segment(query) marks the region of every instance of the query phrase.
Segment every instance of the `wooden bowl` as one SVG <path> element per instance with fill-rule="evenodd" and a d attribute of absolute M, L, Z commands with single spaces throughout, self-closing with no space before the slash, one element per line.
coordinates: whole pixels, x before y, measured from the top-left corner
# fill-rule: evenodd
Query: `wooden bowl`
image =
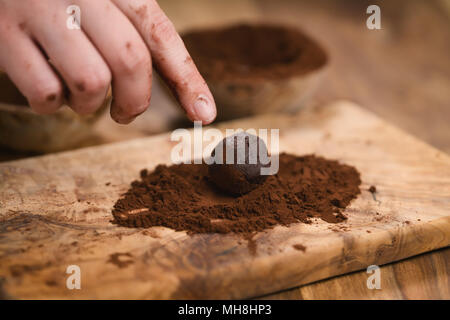
<path fill-rule="evenodd" d="M 109 106 L 111 101 L 110 93 L 101 107 L 93 115 L 81 116 L 72 111 L 67 105 L 62 106 L 56 113 L 49 115 L 40 115 L 33 112 L 31 108 L 27 105 L 27 101 L 20 93 L 14 85 L 4 73 L 0 73 L 0 146 L 20 151 L 32 151 L 41 153 L 61 151 L 71 149 L 76 147 L 91 134 L 91 128 Z"/>
<path fill-rule="evenodd" d="M 312 39 L 296 29 L 283 26 L 269 25 L 235 25 L 219 29 L 206 29 L 189 32 L 183 35 L 185 43 L 199 69 L 209 86 L 216 101 L 218 109 L 217 120 L 224 120 L 264 113 L 284 111 L 294 111 L 302 107 L 311 96 L 323 77 L 328 58 L 324 50 Z"/>

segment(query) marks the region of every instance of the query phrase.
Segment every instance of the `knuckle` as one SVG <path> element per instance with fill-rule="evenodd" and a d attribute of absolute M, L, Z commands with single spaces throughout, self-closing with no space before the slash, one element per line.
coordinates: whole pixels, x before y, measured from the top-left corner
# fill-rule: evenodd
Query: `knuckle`
<path fill-rule="evenodd" d="M 147 49 L 144 44 L 138 44 L 130 42 L 127 42 L 125 49 L 119 51 L 117 58 L 116 68 L 117 68 L 119 73 L 124 74 L 133 74 L 137 72 L 147 68 L 151 68 L 151 62 L 150 55 Z"/>
<path fill-rule="evenodd" d="M 111 79 L 110 75 L 105 72 L 94 72 L 90 70 L 82 73 L 83 75 L 76 80 L 75 79 L 74 86 L 78 93 L 84 94 L 90 96 L 97 95 L 97 94 L 105 92 L 109 86 Z"/>
<path fill-rule="evenodd" d="M 37 84 L 30 93 L 27 97 L 29 99 L 30 103 L 34 105 L 41 106 L 45 105 L 57 100 L 61 93 L 61 89 L 59 85 L 49 85 Z"/>
<path fill-rule="evenodd" d="M 171 43 L 178 35 L 173 25 L 167 17 L 163 16 L 155 19 L 151 26 L 151 37 L 154 43 L 161 46 L 167 43 Z"/>

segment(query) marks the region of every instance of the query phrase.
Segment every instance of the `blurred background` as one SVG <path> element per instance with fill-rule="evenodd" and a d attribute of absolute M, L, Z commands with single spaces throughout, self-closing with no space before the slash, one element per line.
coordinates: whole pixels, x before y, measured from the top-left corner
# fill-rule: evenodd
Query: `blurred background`
<path fill-rule="evenodd" d="M 161 6 L 180 32 L 207 27 L 226 25 L 239 22 L 258 22 L 287 24 L 299 28 L 321 44 L 328 53 L 329 61 L 326 72 L 318 88 L 307 102 L 306 107 L 310 108 L 340 99 L 349 99 L 374 112 L 386 120 L 438 148 L 450 153 L 450 1 L 444 0 L 425 1 L 421 0 L 375 1 L 351 0 L 342 1 L 334 0 L 307 1 L 303 0 L 182 0 L 158 0 Z M 181 112 L 160 82 L 155 81 L 151 108 L 129 126 L 115 125 L 106 111 L 90 132 L 77 147 L 95 145 L 157 134 L 181 126 L 189 126 Z M 381 30 L 369 30 L 366 26 L 366 9 L 372 3 L 381 7 Z M 0 161 L 16 159 L 35 155 L 37 152 L 15 151 L 9 148 L 0 147 Z"/>

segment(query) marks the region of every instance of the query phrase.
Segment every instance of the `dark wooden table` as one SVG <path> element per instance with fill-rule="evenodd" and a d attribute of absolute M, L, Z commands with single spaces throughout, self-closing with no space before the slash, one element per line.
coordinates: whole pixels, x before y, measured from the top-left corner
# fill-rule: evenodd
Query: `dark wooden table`
<path fill-rule="evenodd" d="M 320 41 L 330 54 L 328 74 L 310 104 L 320 104 L 343 98 L 354 101 L 415 136 L 450 154 L 450 13 L 450 1 L 403 0 L 399 1 L 371 1 L 353 0 L 341 1 L 321 0 L 317 1 L 295 0 L 224 0 L 161 0 L 160 4 L 179 30 L 242 21 L 277 22 L 287 23 L 301 28 Z M 369 274 L 362 271 L 322 281 L 263 297 L 275 299 L 450 299 L 450 248 L 445 248 L 381 267 L 381 290 L 368 290 L 366 283 Z M 180 114 L 163 94 L 163 90 L 155 90 L 152 109 L 130 126 L 117 126 L 105 115 L 96 128 L 95 135 L 86 145 L 98 144 L 145 136 L 173 129 L 179 124 Z M 366 9 L 369 4 L 378 4 L 381 9 L 381 20 L 382 30 L 367 30 L 366 25 Z M 30 155 L 0 149 L 0 160 L 19 158 Z"/>

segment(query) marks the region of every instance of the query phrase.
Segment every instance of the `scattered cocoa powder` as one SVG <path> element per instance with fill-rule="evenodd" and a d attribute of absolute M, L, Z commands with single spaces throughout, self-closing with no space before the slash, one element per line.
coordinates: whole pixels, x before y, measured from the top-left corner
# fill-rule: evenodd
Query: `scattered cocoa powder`
<path fill-rule="evenodd" d="M 124 268 L 131 264 L 133 264 L 132 255 L 129 253 L 113 253 L 115 254 L 111 254 L 108 261 L 107 262 L 115 265 L 119 268 Z"/>
<path fill-rule="evenodd" d="M 260 78 L 281 79 L 296 75 L 304 74 L 321 67 L 326 63 L 327 57 L 323 49 L 316 43 L 297 29 L 272 25 L 250 25 L 241 24 L 220 29 L 192 31 L 182 36 L 188 50 L 203 76 L 207 79 L 255 79 Z"/>
<path fill-rule="evenodd" d="M 368 190 L 372 195 L 374 201 L 377 201 L 377 197 L 376 196 L 377 191 L 376 187 L 372 185 L 373 186 L 370 186 Z"/>
<path fill-rule="evenodd" d="M 132 182 L 130 189 L 115 203 L 112 212 L 114 218 L 113 223 L 129 227 L 142 227 L 163 226 L 179 231 L 185 231 L 189 234 L 204 233 L 233 233 L 240 234 L 249 239 L 253 233 L 280 225 L 286 226 L 295 223 L 311 223 L 311 218 L 317 217 L 329 223 L 343 222 L 347 217 L 341 212 L 360 192 L 359 186 L 361 182 L 359 172 L 353 167 L 320 157 L 309 155 L 300 157 L 287 154 L 280 154 L 279 172 L 275 175 L 269 176 L 261 186 L 245 195 L 234 197 L 220 191 L 209 181 L 207 164 L 185 164 L 169 166 L 160 165 L 152 172 L 141 170 L 141 180 Z"/>
<path fill-rule="evenodd" d="M 294 249 L 305 252 L 306 251 L 306 247 L 304 245 L 300 244 L 294 244 L 293 247 Z"/>
<path fill-rule="evenodd" d="M 58 285 L 58 282 L 56 280 L 52 279 L 49 279 L 45 281 L 45 284 L 48 286 L 53 287 Z"/>

